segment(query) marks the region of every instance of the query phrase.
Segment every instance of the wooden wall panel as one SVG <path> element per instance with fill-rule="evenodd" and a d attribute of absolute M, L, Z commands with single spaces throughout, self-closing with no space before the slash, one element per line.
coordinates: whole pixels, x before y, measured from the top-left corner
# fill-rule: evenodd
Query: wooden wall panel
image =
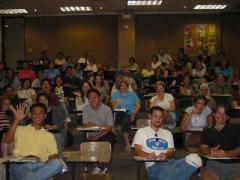
<path fill-rule="evenodd" d="M 63 51 L 67 55 L 72 55 L 78 58 L 82 56 L 84 51 L 91 52 L 97 63 L 105 63 L 109 56 L 117 56 L 118 46 L 118 23 L 117 16 L 113 15 L 107 15 L 95 16 L 77 16 L 43 17 L 36 17 L 26 18 L 26 50 L 27 56 L 31 58 L 38 57 L 41 50 L 45 49 L 48 53 L 50 58 L 54 58 L 58 51 Z"/>

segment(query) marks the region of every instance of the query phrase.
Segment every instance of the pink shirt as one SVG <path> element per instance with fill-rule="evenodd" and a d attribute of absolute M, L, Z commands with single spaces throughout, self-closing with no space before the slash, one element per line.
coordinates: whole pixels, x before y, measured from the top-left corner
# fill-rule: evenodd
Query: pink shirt
<path fill-rule="evenodd" d="M 34 71 L 28 70 L 22 70 L 18 73 L 18 77 L 21 79 L 27 78 L 31 79 L 31 81 L 35 79 L 36 77 L 36 73 Z"/>

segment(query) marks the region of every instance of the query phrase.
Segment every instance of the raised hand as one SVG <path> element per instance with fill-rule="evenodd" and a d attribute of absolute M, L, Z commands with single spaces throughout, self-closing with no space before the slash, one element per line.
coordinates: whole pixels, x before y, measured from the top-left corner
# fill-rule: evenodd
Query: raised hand
<path fill-rule="evenodd" d="M 15 115 L 15 121 L 17 121 L 19 123 L 20 122 L 26 117 L 27 113 L 25 111 L 25 106 L 23 104 L 19 104 L 17 107 Z"/>
<path fill-rule="evenodd" d="M 74 95 L 78 97 L 82 96 L 81 95 L 80 91 L 75 91 L 77 92 L 73 92 Z"/>

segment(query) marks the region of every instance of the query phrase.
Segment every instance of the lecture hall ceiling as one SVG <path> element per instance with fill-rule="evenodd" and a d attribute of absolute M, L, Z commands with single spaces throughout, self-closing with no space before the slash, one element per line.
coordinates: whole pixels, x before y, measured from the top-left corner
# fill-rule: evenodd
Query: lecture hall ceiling
<path fill-rule="evenodd" d="M 209 13 L 232 12 L 240 12 L 240 0 L 164 0 L 160 6 L 127 6 L 127 0 L 0 0 L 0 9 L 18 8 L 22 8 L 26 9 L 29 13 L 24 15 L 27 16 L 56 15 L 93 14 L 107 14 L 122 13 L 120 12 L 127 13 L 132 12 L 137 14 L 154 13 Z M 222 10 L 194 10 L 193 7 L 198 4 L 228 4 L 227 8 Z M 61 12 L 60 7 L 64 7 L 66 6 L 89 6 L 93 8 L 93 11 L 89 12 Z"/>

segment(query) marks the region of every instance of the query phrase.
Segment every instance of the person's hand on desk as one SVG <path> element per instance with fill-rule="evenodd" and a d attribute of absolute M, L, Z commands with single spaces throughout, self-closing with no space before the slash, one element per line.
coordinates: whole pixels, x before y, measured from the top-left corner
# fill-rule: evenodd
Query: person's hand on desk
<path fill-rule="evenodd" d="M 123 103 L 123 100 L 119 99 L 115 99 L 117 100 L 112 101 L 112 106 L 115 108 L 119 106 L 119 105 Z"/>
<path fill-rule="evenodd" d="M 219 150 L 220 145 L 215 146 L 217 147 L 211 148 L 211 156 L 214 157 L 226 157 L 227 155 L 227 154 L 224 150 L 220 149 Z"/>
<path fill-rule="evenodd" d="M 161 153 L 157 156 L 157 160 L 166 160 L 167 159 L 167 155 L 165 153 Z"/>
<path fill-rule="evenodd" d="M 153 160 L 157 159 L 158 156 L 153 152 L 154 153 L 148 153 L 146 157 L 148 159 Z"/>

